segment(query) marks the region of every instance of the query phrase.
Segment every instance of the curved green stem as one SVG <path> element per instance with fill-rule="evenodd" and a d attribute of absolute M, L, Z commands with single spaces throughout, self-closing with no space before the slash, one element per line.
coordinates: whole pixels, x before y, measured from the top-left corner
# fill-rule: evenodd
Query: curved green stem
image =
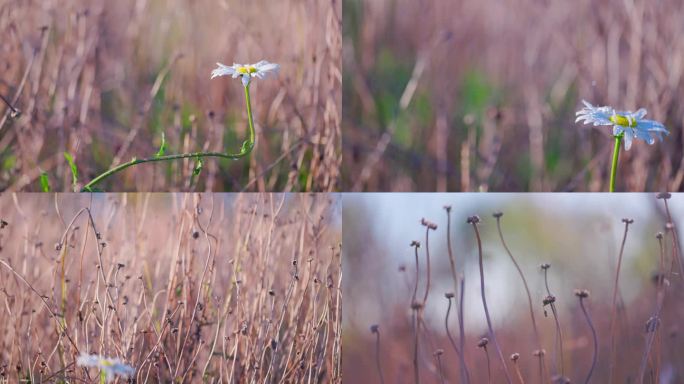
<path fill-rule="evenodd" d="M 615 186 L 616 178 L 618 163 L 620 147 L 622 141 L 623 135 L 619 135 L 614 137 L 615 138 L 615 142 L 612 161 L 609 188 L 609 192 L 615 192 Z"/>
<path fill-rule="evenodd" d="M 255 143 L 255 132 L 251 107 L 251 100 L 248 85 L 244 86 L 249 128 L 249 139 L 243 143 L 240 152 L 236 153 L 208 152 L 198 152 L 158 156 L 140 159 L 134 158 L 127 162 L 110 169 L 96 177 L 81 188 L 81 192 L 92 192 L 94 186 L 109 177 L 128 168 L 139 164 L 164 161 L 170 161 L 188 158 L 215 157 L 236 160 L 246 156 L 253 150 Z"/>

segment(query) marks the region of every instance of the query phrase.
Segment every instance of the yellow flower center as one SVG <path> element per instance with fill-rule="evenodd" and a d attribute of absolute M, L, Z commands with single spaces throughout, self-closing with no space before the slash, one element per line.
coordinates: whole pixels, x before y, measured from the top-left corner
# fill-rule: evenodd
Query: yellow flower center
<path fill-rule="evenodd" d="M 635 118 L 629 118 L 625 116 L 616 114 L 610 117 L 610 121 L 614 124 L 626 127 L 635 127 L 637 126 L 637 122 Z"/>
<path fill-rule="evenodd" d="M 112 362 L 108 360 L 102 359 L 100 361 L 100 365 L 106 367 L 113 366 Z"/>
<path fill-rule="evenodd" d="M 238 74 L 247 75 L 254 73 L 258 72 L 257 71 L 256 67 L 247 65 L 248 66 L 242 66 L 237 69 Z"/>

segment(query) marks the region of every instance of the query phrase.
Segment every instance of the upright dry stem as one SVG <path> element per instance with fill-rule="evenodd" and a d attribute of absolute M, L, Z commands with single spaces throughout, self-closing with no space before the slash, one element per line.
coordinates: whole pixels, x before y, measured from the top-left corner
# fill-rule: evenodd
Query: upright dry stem
<path fill-rule="evenodd" d="M 508 383 L 512 384 L 512 380 L 509 372 L 502 352 L 495 335 L 490 316 L 486 300 L 484 272 L 483 265 L 483 256 L 481 240 L 478 227 L 479 217 L 473 216 L 468 219 L 468 223 L 472 224 L 474 230 L 476 235 L 478 250 L 479 269 L 481 285 L 481 295 L 482 301 L 490 336 L 497 352 L 501 364 L 504 370 L 505 376 Z"/>
<path fill-rule="evenodd" d="M 610 342 L 609 377 L 608 383 L 612 383 L 614 374 L 616 347 L 616 324 L 617 302 L 619 277 L 620 273 L 622 260 L 628 232 L 629 225 L 634 221 L 630 219 L 623 219 L 623 223 L 625 223 L 625 227 L 622 241 L 619 253 L 617 267 L 614 282 L 612 299 L 610 323 L 610 331 L 611 335 Z"/>
<path fill-rule="evenodd" d="M 454 288 L 455 297 L 459 297 L 459 291 L 460 293 L 460 300 L 456 299 L 457 308 L 461 308 L 458 302 L 462 302 L 462 298 L 464 285 L 459 283 L 458 274 L 457 276 L 455 260 L 452 249 L 451 236 L 451 228 L 450 221 L 451 206 L 445 206 L 444 208 L 447 214 L 447 247 Z M 465 362 L 465 359 L 462 353 L 457 352 L 460 360 L 460 375 L 462 383 L 469 383 L 469 376 Z M 461 317 L 462 311 L 459 309 L 457 318 L 459 330 L 460 344 L 460 351 L 463 351 L 464 343 L 462 316 Z M 450 338 L 455 349 L 455 343 Z M 451 301 L 449 301 L 449 310 L 451 306 Z M 448 324 L 446 324 L 447 331 L 448 333 Z M 448 317 L 448 310 L 447 312 L 447 319 Z"/>
<path fill-rule="evenodd" d="M 585 306 L 584 301 L 589 295 L 588 291 L 584 290 L 579 290 L 575 293 L 579 298 L 579 303 L 588 325 L 590 328 L 592 334 L 593 346 L 592 362 L 586 378 L 584 382 L 585 384 L 589 383 L 596 366 L 598 357 L 598 340 L 596 330 L 594 326 L 590 316 Z"/>
<path fill-rule="evenodd" d="M 503 215 L 503 213 L 495 213 L 494 216 L 497 220 L 497 227 L 500 239 L 505 250 L 516 268 L 521 279 L 524 285 L 525 290 L 527 295 L 530 317 L 534 335 L 537 348 L 541 348 L 541 343 L 534 313 L 530 290 L 527 282 L 523 272 L 506 243 L 503 236 L 501 226 L 501 218 Z"/>

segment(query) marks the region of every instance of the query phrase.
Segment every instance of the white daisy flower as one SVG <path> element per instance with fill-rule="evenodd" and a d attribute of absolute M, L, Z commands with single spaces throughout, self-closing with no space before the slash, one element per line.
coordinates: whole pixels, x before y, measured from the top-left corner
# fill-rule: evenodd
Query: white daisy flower
<path fill-rule="evenodd" d="M 276 75 L 279 71 L 280 65 L 263 60 L 255 64 L 248 64 L 244 65 L 235 63 L 231 66 L 227 66 L 221 63 L 217 63 L 218 67 L 211 72 L 211 78 L 222 76 L 231 76 L 232 78 L 236 78 L 240 77 L 244 86 L 246 87 L 254 77 L 262 79 L 271 74 Z"/>
<path fill-rule="evenodd" d="M 108 382 L 112 381 L 116 375 L 124 377 L 132 376 L 135 372 L 134 368 L 126 364 L 121 360 L 117 358 L 113 359 L 95 355 L 81 354 L 76 361 L 79 366 L 92 367 L 100 369 L 105 375 L 107 383 Z"/>
<path fill-rule="evenodd" d="M 630 149 L 634 138 L 641 139 L 651 145 L 655 143 L 655 137 L 662 141 L 662 134 L 668 135 L 669 133 L 665 126 L 659 122 L 651 120 L 643 119 L 647 113 L 647 109 L 641 108 L 634 112 L 628 111 L 617 111 L 608 106 L 596 107 L 584 100 L 581 100 L 586 107 L 576 112 L 577 117 L 576 122 L 582 121 L 586 124 L 613 126 L 613 136 L 617 136 L 623 134 L 625 151 Z"/>

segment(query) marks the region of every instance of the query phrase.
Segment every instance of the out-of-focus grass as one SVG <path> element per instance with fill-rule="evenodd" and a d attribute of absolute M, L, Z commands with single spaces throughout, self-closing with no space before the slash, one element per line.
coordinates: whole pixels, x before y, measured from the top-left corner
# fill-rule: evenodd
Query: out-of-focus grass
<path fill-rule="evenodd" d="M 94 382 L 97 373 L 74 365 L 80 353 L 93 353 L 121 359 L 135 368 L 135 382 L 182 383 L 270 383 L 291 382 L 340 383 L 341 275 L 339 249 L 341 237 L 340 204 L 338 195 L 230 194 L 133 194 L 24 194 L 0 196 L 2 225 L 0 236 L 0 382 Z"/>
<path fill-rule="evenodd" d="M 671 134 L 663 143 L 649 146 L 643 142 L 621 154 L 618 189 L 630 191 L 683 189 L 684 169 L 681 132 L 684 108 L 676 101 L 684 97 L 684 51 L 680 37 L 684 31 L 684 11 L 678 1 L 670 0 L 654 5 L 647 1 L 563 2 L 436 1 L 384 0 L 374 1 L 344 0 L 344 87 L 343 181 L 346 189 L 377 191 L 489 190 L 510 191 L 607 190 L 612 144 L 608 128 L 592 128 L 573 123 L 581 99 L 622 109 L 648 108 L 650 118 L 664 122 Z M 405 110 L 400 107 L 402 95 L 411 96 Z M 390 137 L 386 148 L 381 142 Z"/>
<path fill-rule="evenodd" d="M 47 172 L 54 190 L 71 190 L 70 175 L 62 154 L 65 150 L 74 154 L 83 183 L 111 167 L 113 163 L 155 155 L 164 131 L 170 153 L 206 150 L 238 153 L 247 133 L 247 119 L 241 82 L 224 77 L 210 81 L 210 72 L 218 61 L 228 64 L 254 62 L 263 59 L 282 64 L 279 78 L 252 82 L 252 101 L 257 132 L 257 146 L 249 157 L 238 161 L 207 159 L 197 183 L 189 185 L 194 161 L 140 165 L 97 185 L 107 191 L 193 190 L 330 191 L 339 189 L 341 96 L 341 5 L 339 1 L 289 0 L 275 3 L 271 1 L 208 0 L 194 1 L 127 0 L 123 1 L 30 2 L 10 0 L 0 4 L 0 93 L 23 112 L 18 118 L 5 120 L 0 127 L 0 189 L 40 190 L 40 170 Z M 9 115 L 9 109 L 1 102 L 0 113 Z"/>

